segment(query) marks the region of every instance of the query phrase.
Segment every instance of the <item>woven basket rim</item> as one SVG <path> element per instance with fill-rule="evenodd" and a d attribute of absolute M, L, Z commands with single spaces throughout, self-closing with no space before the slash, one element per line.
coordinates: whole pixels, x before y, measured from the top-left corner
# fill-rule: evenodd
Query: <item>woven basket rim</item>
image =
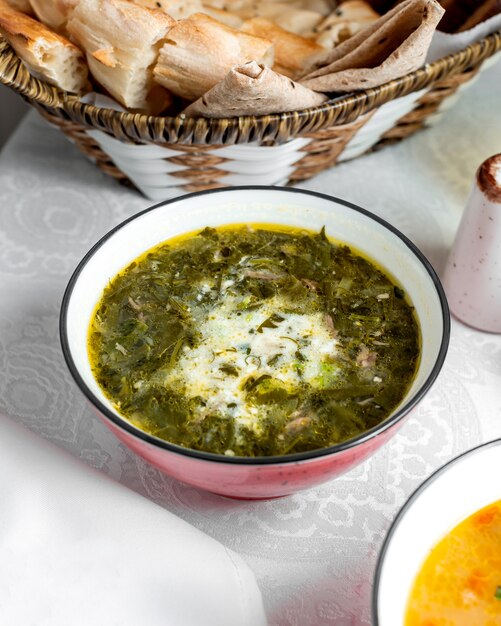
<path fill-rule="evenodd" d="M 0 83 L 10 87 L 25 98 L 47 110 L 64 111 L 64 117 L 73 121 L 108 133 L 124 141 L 146 141 L 213 144 L 230 144 L 261 140 L 282 141 L 329 126 L 348 123 L 386 102 L 429 86 L 435 82 L 475 67 L 501 49 L 501 30 L 499 30 L 457 52 L 447 55 L 408 74 L 377 87 L 370 88 L 337 97 L 319 106 L 291 112 L 254 116 L 242 116 L 225 118 L 183 117 L 182 113 L 176 116 L 152 116 L 138 113 L 124 112 L 80 102 L 79 95 L 72 94 L 32 76 L 6 40 L 0 34 Z"/>

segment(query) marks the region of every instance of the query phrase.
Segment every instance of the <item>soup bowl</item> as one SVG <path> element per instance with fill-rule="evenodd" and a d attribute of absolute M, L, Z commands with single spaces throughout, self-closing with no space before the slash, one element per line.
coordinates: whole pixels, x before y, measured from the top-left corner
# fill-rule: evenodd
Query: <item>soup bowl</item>
<path fill-rule="evenodd" d="M 99 241 L 81 261 L 70 281 L 63 299 L 60 322 L 61 341 L 65 359 L 76 382 L 108 427 L 131 449 L 168 475 L 205 490 L 236 498 L 257 499 L 283 496 L 316 485 L 344 472 L 366 459 L 392 436 L 408 414 L 430 389 L 442 366 L 449 342 L 450 326 L 448 307 L 440 282 L 429 263 L 410 241 L 390 225 L 368 212 L 347 202 L 321 194 L 285 188 L 261 187 L 240 187 L 193 194 L 159 204 L 123 222 Z M 119 414 L 104 394 L 93 376 L 87 350 L 87 333 L 94 309 L 110 279 L 142 253 L 165 240 L 206 227 L 241 223 L 279 224 L 319 231 L 324 225 L 326 234 L 364 253 L 386 271 L 404 288 L 413 304 L 421 333 L 421 354 L 416 375 L 402 402 L 382 423 L 352 439 L 339 444 L 306 452 L 272 457 L 233 457 L 192 450 L 171 444 L 142 431 Z"/>
<path fill-rule="evenodd" d="M 379 556 L 373 590 L 373 626 L 403 626 L 409 595 L 414 582 L 426 558 L 437 543 L 462 521 L 486 506 L 501 499 L 501 440 L 496 440 L 473 449 L 451 461 L 429 477 L 406 502 L 396 517 L 387 535 Z"/>

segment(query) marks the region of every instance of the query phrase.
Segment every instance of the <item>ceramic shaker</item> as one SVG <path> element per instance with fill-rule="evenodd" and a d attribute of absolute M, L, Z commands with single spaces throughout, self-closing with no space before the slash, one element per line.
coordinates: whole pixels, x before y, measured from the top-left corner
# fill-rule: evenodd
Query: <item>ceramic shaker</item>
<path fill-rule="evenodd" d="M 477 171 L 474 185 L 462 218 L 445 271 L 444 284 L 451 311 L 458 319 L 475 328 L 490 332 L 501 333 L 501 153 L 486 160 Z"/>

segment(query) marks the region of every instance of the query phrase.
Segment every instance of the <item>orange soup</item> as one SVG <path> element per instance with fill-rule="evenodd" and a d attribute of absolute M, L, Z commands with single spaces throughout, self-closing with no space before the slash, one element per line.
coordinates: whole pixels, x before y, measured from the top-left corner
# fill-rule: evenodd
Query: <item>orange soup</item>
<path fill-rule="evenodd" d="M 415 581 L 408 602 L 405 622 L 405 626 L 501 626 L 501 499 L 475 513 L 457 526 L 436 545 L 428 556 Z"/>

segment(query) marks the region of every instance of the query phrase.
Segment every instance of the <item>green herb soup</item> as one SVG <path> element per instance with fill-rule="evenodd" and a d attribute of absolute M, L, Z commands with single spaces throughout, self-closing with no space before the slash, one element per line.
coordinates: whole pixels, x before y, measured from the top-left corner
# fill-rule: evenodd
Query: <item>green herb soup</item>
<path fill-rule="evenodd" d="M 89 332 L 89 352 L 94 375 L 117 411 L 142 430 L 179 446 L 225 455 L 250 457 L 289 454 L 326 447 L 350 439 L 382 422 L 401 402 L 415 374 L 419 353 L 419 332 L 412 306 L 407 302 L 403 291 L 370 261 L 321 233 L 271 225 L 233 226 L 216 229 L 209 228 L 162 243 L 134 261 L 110 282 L 95 310 Z"/>

